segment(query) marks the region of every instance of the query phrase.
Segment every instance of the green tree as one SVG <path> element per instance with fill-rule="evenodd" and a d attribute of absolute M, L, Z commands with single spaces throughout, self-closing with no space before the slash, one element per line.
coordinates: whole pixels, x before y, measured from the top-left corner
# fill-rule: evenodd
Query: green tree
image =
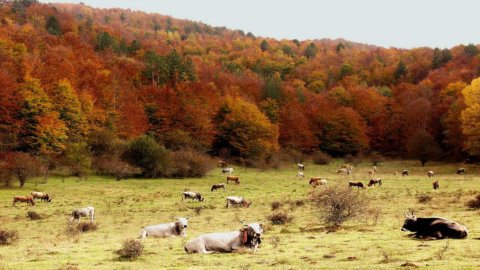
<path fill-rule="evenodd" d="M 88 144 L 85 142 L 81 142 L 77 143 L 73 143 L 67 144 L 63 153 L 63 163 L 70 171 L 73 176 L 82 177 L 86 177 L 91 169 L 92 162 L 91 157 L 92 155 L 89 148 Z"/>
<path fill-rule="evenodd" d="M 353 67 L 348 63 L 343 63 L 340 70 L 340 79 L 342 79 L 347 76 L 352 75 L 354 72 Z"/>
<path fill-rule="evenodd" d="M 316 55 L 318 51 L 317 47 L 312 41 L 307 47 L 304 52 L 304 56 L 309 59 L 315 58 Z"/>
<path fill-rule="evenodd" d="M 466 53 L 469 57 L 473 57 L 479 54 L 480 52 L 480 51 L 477 46 L 474 46 L 476 45 L 470 43 L 470 44 L 465 47 L 464 49 L 465 55 Z"/>
<path fill-rule="evenodd" d="M 403 61 L 400 61 L 397 66 L 394 72 L 394 77 L 398 82 L 398 80 L 406 75 L 408 71 L 407 67 Z"/>
<path fill-rule="evenodd" d="M 47 21 L 46 24 L 46 28 L 47 32 L 51 34 L 56 36 L 60 36 L 62 34 L 61 27 L 61 26 L 58 20 L 55 16 L 50 16 Z"/>
<path fill-rule="evenodd" d="M 143 171 L 143 175 L 147 177 L 155 177 L 160 175 L 165 172 L 165 170 L 168 166 L 168 153 L 166 149 L 162 146 L 157 143 L 151 136 L 143 135 L 131 141 L 127 146 L 126 150 L 123 154 L 123 159 L 124 159 L 134 166 L 141 168 Z"/>
<path fill-rule="evenodd" d="M 283 45 L 282 48 L 282 52 L 286 55 L 292 57 L 294 56 L 294 53 L 291 47 L 287 45 Z"/>
<path fill-rule="evenodd" d="M 263 52 L 267 51 L 270 47 L 269 43 L 265 40 L 262 40 L 261 45 L 260 43 L 260 47 L 262 51 Z"/>
<path fill-rule="evenodd" d="M 270 76 L 265 79 L 265 83 L 263 89 L 263 98 L 265 99 L 269 98 L 274 100 L 278 100 L 281 98 L 282 94 L 282 86 L 280 78 L 276 76 Z"/>
<path fill-rule="evenodd" d="M 341 42 L 337 44 L 336 49 L 336 53 L 339 54 L 344 48 L 345 50 L 345 45 Z"/>
<path fill-rule="evenodd" d="M 96 50 L 101 51 L 103 51 L 113 47 L 115 45 L 115 41 L 113 37 L 107 32 L 103 32 L 98 34 L 97 33 L 96 42 Z"/>
<path fill-rule="evenodd" d="M 436 69 L 441 67 L 447 63 L 452 59 L 452 56 L 449 50 L 447 49 L 440 50 L 439 48 L 435 48 L 433 53 L 432 66 L 433 69 Z"/>

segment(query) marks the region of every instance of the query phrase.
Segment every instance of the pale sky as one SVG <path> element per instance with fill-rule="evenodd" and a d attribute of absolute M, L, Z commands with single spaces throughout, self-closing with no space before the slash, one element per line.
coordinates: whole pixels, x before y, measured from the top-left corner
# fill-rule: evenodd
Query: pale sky
<path fill-rule="evenodd" d="M 388 47 L 411 48 L 424 46 L 445 48 L 460 44 L 480 44 L 480 1 L 472 0 L 339 0 L 235 0 L 161 0 L 157 1 L 97 0 L 58 0 L 50 1 L 40 0 L 40 2 L 60 2 L 77 3 L 82 2 L 92 7 L 111 8 L 116 7 L 162 14 L 181 19 L 186 19 L 203 22 L 213 26 L 224 26 L 231 29 L 239 29 L 260 36 L 282 39 L 304 39 L 343 38 L 352 41 Z"/>

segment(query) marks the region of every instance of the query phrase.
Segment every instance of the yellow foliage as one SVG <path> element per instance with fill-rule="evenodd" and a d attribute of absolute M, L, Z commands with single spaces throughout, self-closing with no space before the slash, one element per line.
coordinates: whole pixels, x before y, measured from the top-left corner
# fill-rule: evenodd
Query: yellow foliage
<path fill-rule="evenodd" d="M 470 82 L 472 83 L 461 91 L 464 97 L 466 108 L 462 113 L 461 117 L 462 121 L 462 126 L 463 132 L 465 136 L 464 147 L 470 154 L 475 155 L 480 155 L 480 77 Z"/>

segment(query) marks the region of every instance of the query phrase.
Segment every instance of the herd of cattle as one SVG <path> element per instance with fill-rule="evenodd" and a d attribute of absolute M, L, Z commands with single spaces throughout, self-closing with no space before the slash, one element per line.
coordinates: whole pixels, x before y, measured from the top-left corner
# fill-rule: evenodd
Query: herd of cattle
<path fill-rule="evenodd" d="M 228 232 L 203 234 L 187 242 L 184 248 L 187 253 L 233 252 L 242 248 L 247 248 L 256 252 L 263 233 L 262 225 L 258 223 L 244 224 L 240 230 Z M 466 227 L 458 223 L 441 218 L 436 217 L 424 218 L 419 218 L 412 213 L 405 216 L 405 222 L 401 230 L 413 232 L 412 236 L 420 238 L 428 237 L 437 239 L 448 238 L 455 238 L 459 239 L 467 237 L 468 233 Z M 179 236 L 183 237 L 187 236 L 188 218 L 179 217 L 173 222 L 143 227 L 140 233 L 140 238 L 145 238 L 149 236 L 160 237 L 175 237 Z M 218 189 L 226 190 L 226 187 L 229 182 L 233 182 L 237 185 L 241 184 L 238 176 L 232 176 L 233 168 L 229 167 L 225 161 L 219 161 L 218 166 L 222 168 L 222 174 L 228 174 L 226 183 L 219 183 L 212 185 L 211 190 L 212 192 Z M 33 206 L 36 204 L 36 200 L 51 202 L 52 200 L 48 193 L 34 191 L 28 196 L 15 196 L 13 200 L 13 206 L 18 202 L 24 202 Z M 70 222 L 76 221 L 79 222 L 81 217 L 87 217 L 93 224 L 95 217 L 95 209 L 91 206 L 72 210 Z M 252 203 L 240 196 L 226 196 L 226 207 L 235 206 L 249 207 Z M 182 192 L 182 200 L 191 199 L 202 203 L 205 199 L 199 192 L 189 191 Z M 328 182 L 327 179 L 320 177 L 312 177 L 308 183 L 314 188 L 321 186 L 327 186 Z M 336 173 L 349 175 L 353 173 L 353 166 L 345 163 Z M 367 187 L 382 186 L 382 178 L 371 178 L 368 182 Z M 361 189 L 367 189 L 362 182 L 349 181 L 347 185 Z M 303 178 L 305 175 L 305 165 L 299 163 L 297 176 Z M 371 176 L 377 172 L 376 166 L 367 172 Z M 439 189 L 439 182 L 435 180 L 432 184 L 435 190 Z M 456 173 L 459 174 L 465 174 L 465 168 L 459 168 Z M 409 176 L 409 171 L 404 169 L 401 176 Z M 434 172 L 428 170 L 427 177 L 434 177 Z"/>

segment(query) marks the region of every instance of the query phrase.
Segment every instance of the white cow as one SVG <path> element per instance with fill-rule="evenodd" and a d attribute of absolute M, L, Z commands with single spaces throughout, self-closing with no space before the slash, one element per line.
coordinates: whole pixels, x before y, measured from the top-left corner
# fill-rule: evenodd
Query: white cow
<path fill-rule="evenodd" d="M 76 221 L 79 222 L 81 216 L 82 217 L 89 217 L 91 222 L 94 222 L 94 207 L 90 206 L 87 207 L 78 209 L 77 209 L 72 212 L 72 221 L 78 220 Z"/>
<path fill-rule="evenodd" d="M 297 177 L 304 178 L 304 173 L 300 171 L 297 173 Z"/>
<path fill-rule="evenodd" d="M 242 248 L 248 248 L 256 252 L 261 241 L 261 238 L 263 231 L 261 224 L 257 223 L 252 223 L 241 229 L 236 231 L 216 233 L 212 233 L 201 235 L 187 242 L 184 249 L 188 253 L 198 253 L 209 254 L 215 252 L 226 252 L 228 253 L 236 251 Z"/>
<path fill-rule="evenodd" d="M 162 237 L 174 237 L 178 236 L 187 237 L 188 218 L 179 217 L 181 218 L 176 218 L 176 221 L 174 222 L 155 225 L 147 226 L 142 229 L 140 233 L 140 238 L 146 238 L 147 236 Z"/>
<path fill-rule="evenodd" d="M 433 171 L 428 171 L 427 173 L 428 177 L 433 177 L 434 173 Z"/>
<path fill-rule="evenodd" d="M 229 167 L 230 168 L 224 168 L 222 169 L 222 173 L 225 173 L 223 174 L 228 173 L 230 176 L 233 172 L 233 168 Z"/>
<path fill-rule="evenodd" d="M 305 167 L 304 164 L 298 163 L 297 165 L 298 169 L 304 171 Z"/>
<path fill-rule="evenodd" d="M 251 202 L 249 202 L 245 199 L 243 197 L 237 196 L 229 196 L 227 197 L 226 198 L 226 208 L 229 208 L 230 205 L 240 205 L 248 208 L 251 204 Z"/>

